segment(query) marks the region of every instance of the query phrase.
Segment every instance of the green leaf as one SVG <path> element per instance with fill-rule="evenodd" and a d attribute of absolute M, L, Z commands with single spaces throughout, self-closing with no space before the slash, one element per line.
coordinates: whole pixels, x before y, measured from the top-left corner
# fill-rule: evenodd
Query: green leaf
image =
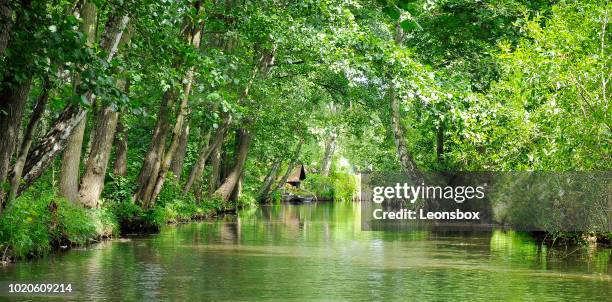
<path fill-rule="evenodd" d="M 401 4 L 401 8 L 408 12 L 413 16 L 417 16 L 419 12 L 420 8 L 419 8 L 418 4 L 414 3 L 406 3 L 402 5 Z"/>
<path fill-rule="evenodd" d="M 410 20 L 405 20 L 401 22 L 400 25 L 404 31 L 411 31 L 419 27 L 417 25 L 414 21 Z"/>
<path fill-rule="evenodd" d="M 400 11 L 393 7 L 389 6 L 388 6 L 383 9 L 383 12 L 388 15 L 391 19 L 396 20 L 398 20 L 400 17 Z"/>
<path fill-rule="evenodd" d="M 412 0 L 399 0 L 398 2 L 398 6 L 404 9 L 406 9 L 414 2 L 416 1 Z"/>
<path fill-rule="evenodd" d="M 207 100 L 211 102 L 215 102 L 221 100 L 221 96 L 216 92 L 211 92 L 213 93 L 208 94 L 206 98 Z"/>
<path fill-rule="evenodd" d="M 89 100 L 85 94 L 82 94 L 80 97 L 81 104 L 86 105 L 84 106 L 88 106 L 90 105 L 90 101 Z"/>

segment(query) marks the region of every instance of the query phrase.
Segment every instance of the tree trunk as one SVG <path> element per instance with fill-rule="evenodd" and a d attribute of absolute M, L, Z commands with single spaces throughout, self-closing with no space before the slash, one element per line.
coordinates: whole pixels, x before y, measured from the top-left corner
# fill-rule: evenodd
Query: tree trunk
<path fill-rule="evenodd" d="M 12 23 L 11 17 L 12 13 L 12 9 L 10 5 L 10 0 L 0 0 L 0 59 L 2 58 L 8 46 L 11 31 Z"/>
<path fill-rule="evenodd" d="M 190 191 L 193 185 L 199 183 L 200 180 L 204 171 L 205 164 L 211 153 L 215 149 L 221 145 L 225 136 L 225 134 L 229 127 L 231 120 L 231 116 L 228 115 L 223 117 L 223 121 L 221 125 L 216 129 L 214 138 L 211 143 L 206 143 L 199 151 L 198 159 L 192 168 L 188 179 L 183 189 L 183 195 Z M 208 142 L 210 139 L 210 132 L 208 132 L 204 140 Z"/>
<path fill-rule="evenodd" d="M 212 195 L 218 187 L 220 182 L 221 172 L 221 143 L 213 149 L 211 156 L 211 173 L 209 176 L 209 188 L 208 195 Z"/>
<path fill-rule="evenodd" d="M 196 190 L 198 190 L 199 185 L 199 180 L 202 176 L 204 170 L 205 164 L 209 156 L 214 144 L 214 140 L 215 139 L 211 140 L 211 131 L 209 130 L 203 138 L 203 143 L 198 152 L 198 158 L 196 162 L 193 166 L 190 172 L 188 179 L 183 188 L 183 194 L 187 194 L 191 189 L 194 184 L 196 184 Z"/>
<path fill-rule="evenodd" d="M 51 86 L 50 78 L 46 77 L 43 82 L 42 91 L 38 98 L 23 137 L 22 142 L 16 156 L 15 163 L 12 170 L 11 189 L 9 196 L 9 202 L 15 199 L 19 187 L 24 166 L 33 140 L 34 133 L 40 120 L 42 119 L 48 99 Z"/>
<path fill-rule="evenodd" d="M 127 172 L 127 153 L 128 149 L 127 138 L 127 133 L 125 130 L 123 122 L 122 123 L 120 115 L 118 119 L 114 145 L 116 146 L 115 155 L 115 159 L 114 163 L 113 172 L 115 175 L 126 176 Z"/>
<path fill-rule="evenodd" d="M 165 143 L 171 127 L 167 116 L 162 129 L 165 133 L 163 140 L 164 144 L 159 144 L 153 143 L 152 146 L 155 146 L 156 156 L 152 172 L 146 179 L 146 183 L 143 183 L 143 189 L 139 199 L 144 207 L 147 208 L 153 204 L 158 194 L 160 193 L 165 181 L 165 176 L 168 170 L 175 152 L 178 146 L 178 142 L 183 122 L 185 118 L 187 109 L 187 94 L 189 90 L 185 90 L 185 94 L 186 94 L 181 102 L 178 116 L 173 131 L 173 139 L 168 150 L 165 150 Z"/>
<path fill-rule="evenodd" d="M 242 192 L 243 179 L 244 175 L 244 169 L 243 169 L 241 174 L 231 194 L 230 193 L 229 201 L 231 201 L 235 203 L 233 204 L 237 204 Z"/>
<path fill-rule="evenodd" d="M 438 163 L 442 163 L 443 159 L 444 147 L 444 127 L 443 123 L 440 123 L 437 130 L 436 145 L 436 155 L 437 161 Z"/>
<path fill-rule="evenodd" d="M 237 133 L 239 140 L 238 152 L 236 156 L 236 160 L 233 168 L 227 177 L 222 185 L 215 191 L 214 195 L 221 197 L 223 201 L 227 202 L 234 188 L 238 182 L 240 177 L 243 172 L 244 167 L 247 157 L 250 145 L 251 139 L 251 134 L 244 129 L 237 129 L 238 133 Z"/>
<path fill-rule="evenodd" d="M 18 190 L 18 195 L 30 186 L 34 181 L 40 177 L 43 173 L 52 163 L 56 155 L 60 153 L 64 148 L 70 135 L 82 120 L 86 114 L 85 110 L 74 105 L 68 107 L 62 112 L 49 131 L 40 141 L 34 149 L 28 155 L 25 165 L 22 179 L 23 183 Z"/>
<path fill-rule="evenodd" d="M 160 193 L 165 181 L 165 177 L 176 151 L 187 114 L 188 106 L 188 101 L 193 81 L 194 68 L 192 66 L 187 73 L 183 82 L 185 83 L 183 97 L 180 104 L 178 114 L 173 129 L 173 139 L 167 151 L 165 149 L 165 143 L 170 130 L 169 117 L 169 110 L 174 101 L 162 102 L 158 122 L 152 143 L 140 173 L 139 178 L 139 187 L 134 197 L 135 200 L 140 202 L 143 207 L 147 208 L 153 204 L 158 194 Z M 188 40 L 194 47 L 199 48 L 201 40 L 202 25 L 198 24 L 193 24 Z M 195 10 L 199 10 L 200 2 L 194 2 Z M 160 141 L 155 137 L 159 136 Z"/>
<path fill-rule="evenodd" d="M 91 123 L 89 126 L 90 131 L 89 132 L 89 136 L 87 140 L 86 139 L 87 144 L 84 149 L 84 153 L 82 156 L 82 162 L 87 163 L 93 142 L 95 139 L 95 131 L 98 127 L 98 124 L 102 110 L 98 107 L 98 103 L 95 98 L 90 99 L 92 101 L 90 110 L 87 111 L 91 113 Z M 85 138 L 84 141 L 85 143 Z"/>
<path fill-rule="evenodd" d="M 60 177 L 60 195 L 73 202 L 77 202 L 79 197 L 78 192 L 78 182 L 80 171 L 80 165 L 83 139 L 86 123 L 86 119 L 82 118 L 77 125 L 67 141 L 67 144 L 62 157 L 62 163 Z"/>
<path fill-rule="evenodd" d="M 251 134 L 243 128 L 237 130 L 240 138 L 239 151 L 235 157 L 236 161 L 232 170 L 218 189 L 213 194 L 222 198 L 224 202 L 227 202 L 242 174 L 251 140 Z M 270 50 L 262 49 L 256 65 L 254 67 L 249 80 L 246 85 L 244 90 L 238 101 L 239 104 L 244 102 L 248 96 L 253 83 L 259 74 L 263 78 L 267 77 L 275 61 L 276 44 L 274 44 Z M 248 125 L 252 121 L 246 120 L 241 124 Z"/>
<path fill-rule="evenodd" d="M 100 119 L 97 124 L 91 150 L 86 165 L 79 193 L 81 203 L 90 208 L 94 208 L 98 206 L 98 201 L 104 187 L 104 181 L 107 167 L 111 151 L 112 143 L 115 133 L 118 117 L 118 113 L 109 107 L 103 109 L 100 115 Z"/>
<path fill-rule="evenodd" d="M 421 173 L 418 169 L 415 162 L 413 160 L 406 143 L 403 129 L 401 123 L 401 118 L 399 106 L 399 101 L 396 96 L 396 92 L 391 92 L 391 110 L 392 108 L 391 116 L 394 138 L 395 143 L 399 160 L 403 171 L 407 173 L 409 177 L 415 181 L 421 182 L 422 178 Z"/>
<path fill-rule="evenodd" d="M 395 86 L 392 80 L 390 87 L 391 115 L 391 122 L 393 130 L 394 138 L 398 156 L 403 171 L 406 172 L 411 179 L 419 183 L 423 180 L 423 176 L 413 160 L 406 143 L 404 131 L 401 122 L 401 114 L 399 104 L 400 100 L 398 99 Z M 401 48 L 404 38 L 404 34 L 400 23 L 396 23 L 395 41 Z"/>
<path fill-rule="evenodd" d="M 177 181 L 180 181 L 181 176 L 182 172 L 187 148 L 190 129 L 188 123 L 183 129 L 179 140 L 179 144 L 175 155 L 172 161 L 170 170 L 171 170 Z"/>
<path fill-rule="evenodd" d="M 134 195 L 133 200 L 141 202 L 142 206 L 146 208 L 149 206 L 150 198 L 153 192 L 153 187 L 157 178 L 166 143 L 170 128 L 170 112 L 174 102 L 174 98 L 173 94 L 170 90 L 165 92 L 161 103 L 156 125 L 149 149 L 142 165 L 138 179 L 138 187 Z"/>
<path fill-rule="evenodd" d="M 67 144 L 62 157 L 62 166 L 60 178 L 60 194 L 73 202 L 78 201 L 78 188 L 79 182 L 80 166 L 83 138 L 86 126 L 86 114 L 82 120 L 78 123 L 73 132 L 68 139 Z M 84 1 L 80 14 L 83 21 L 80 30 L 86 37 L 86 44 L 90 49 L 95 42 L 97 23 L 97 8 L 95 4 L 89 1 Z M 91 101 L 92 94 L 88 92 L 87 97 Z M 78 79 L 74 81 L 79 82 Z"/>
<path fill-rule="evenodd" d="M 109 17 L 105 25 L 105 33 L 101 39 L 100 43 L 100 47 L 107 52 L 108 55 L 106 59 L 109 63 L 110 62 L 118 50 L 119 46 L 122 45 L 128 44 L 130 40 L 130 33 L 125 33 L 130 19 L 128 15 L 117 15 L 115 11 Z"/>
<path fill-rule="evenodd" d="M 220 186 L 225 180 L 229 174 L 232 167 L 233 167 L 227 148 L 222 148 L 220 155 L 220 167 L 221 167 L 219 175 L 219 182 L 218 186 Z M 212 193 L 214 194 L 214 190 Z"/>
<path fill-rule="evenodd" d="M 271 168 L 265 178 L 261 188 L 260 189 L 257 195 L 257 201 L 261 203 L 265 202 L 268 198 L 272 185 L 277 176 L 282 160 L 280 159 L 276 159 Z"/>
<path fill-rule="evenodd" d="M 6 197 L 4 190 L 4 185 L 9 173 L 9 167 L 14 149 L 18 142 L 18 138 L 23 112 L 31 86 L 31 78 L 27 78 L 24 82 L 18 83 L 7 83 L 0 89 L 0 181 L 0 213 L 5 205 L 4 201 Z"/>
<path fill-rule="evenodd" d="M 234 204 L 237 204 L 241 194 L 243 177 L 244 175 L 244 168 L 241 173 L 235 186 L 230 195 L 229 200 L 230 201 L 234 202 Z M 233 158 L 234 163 L 236 163 L 239 152 L 242 132 L 241 131 L 237 131 L 235 132 L 235 136 L 234 143 L 235 143 L 233 155 L 234 155 L 234 160 Z"/>
<path fill-rule="evenodd" d="M 321 174 L 324 176 L 328 176 L 330 172 L 331 166 L 333 160 L 333 156 L 335 151 L 337 138 L 337 134 L 335 132 L 331 133 L 328 140 L 326 141 L 325 146 L 324 158 L 323 159 L 321 169 Z"/>

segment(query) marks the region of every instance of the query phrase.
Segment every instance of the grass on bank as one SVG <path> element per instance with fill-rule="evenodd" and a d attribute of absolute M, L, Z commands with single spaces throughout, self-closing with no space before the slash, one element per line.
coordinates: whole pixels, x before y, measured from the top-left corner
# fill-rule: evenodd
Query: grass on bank
<path fill-rule="evenodd" d="M 155 207 L 146 210 L 131 201 L 132 184 L 123 177 L 115 177 L 107 186 L 99 209 L 87 209 L 79 204 L 75 204 L 61 197 L 51 188 L 34 187 L 29 190 L 12 202 L 0 215 L 0 261 L 5 261 L 43 256 L 56 249 L 80 246 L 118 235 L 123 231 L 134 231 L 133 228 L 125 228 L 136 221 L 158 230 L 163 224 L 182 222 L 208 217 L 227 207 L 240 206 L 249 203 L 249 198 L 245 197 L 235 204 L 226 204 L 224 207 L 219 199 L 211 199 L 197 204 L 193 195 L 182 196 L 179 186 L 170 182 L 161 192 Z"/>

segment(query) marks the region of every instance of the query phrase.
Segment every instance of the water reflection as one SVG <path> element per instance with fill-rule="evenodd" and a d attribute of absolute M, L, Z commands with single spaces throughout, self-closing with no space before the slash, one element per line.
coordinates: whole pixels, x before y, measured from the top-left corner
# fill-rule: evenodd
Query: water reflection
<path fill-rule="evenodd" d="M 522 233 L 496 231 L 491 233 L 393 232 L 374 232 L 360 231 L 360 204 L 312 203 L 314 204 L 265 206 L 258 209 L 241 211 L 238 215 L 222 217 L 215 221 L 165 227 L 159 235 L 107 242 L 85 250 L 74 251 L 30 263 L 22 263 L 0 269 L 0 280 L 36 280 L 74 282 L 77 293 L 69 298 L 73 300 L 94 299 L 117 300 L 162 300 L 310 300 L 318 298 L 325 300 L 496 300 L 502 297 L 510 297 L 514 300 L 608 300 L 611 294 L 611 250 L 547 250 Z"/>

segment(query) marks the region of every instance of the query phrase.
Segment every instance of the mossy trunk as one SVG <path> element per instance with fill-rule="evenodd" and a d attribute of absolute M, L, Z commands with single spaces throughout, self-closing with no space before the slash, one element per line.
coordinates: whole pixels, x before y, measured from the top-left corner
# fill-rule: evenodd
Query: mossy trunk
<path fill-rule="evenodd" d="M 121 119 L 121 112 L 118 118 L 116 133 L 114 141 L 115 151 L 115 159 L 113 169 L 113 174 L 121 176 L 126 176 L 127 172 L 127 161 L 128 143 L 127 133 L 124 125 Z"/>
<path fill-rule="evenodd" d="M 4 190 L 4 184 L 9 174 L 11 158 L 16 145 L 18 141 L 18 136 L 24 109 L 31 86 L 31 78 L 24 81 L 25 82 L 8 84 L 0 89 L 0 180 L 0 213 L 5 205 L 6 193 Z"/>
<path fill-rule="evenodd" d="M 183 169 L 184 161 L 186 153 L 190 129 L 189 125 L 185 125 L 181 134 L 178 147 L 171 164 L 171 168 L 170 169 L 174 175 L 177 181 L 180 181 Z"/>
<path fill-rule="evenodd" d="M 104 181 L 107 167 L 111 152 L 112 144 L 115 133 L 118 117 L 118 113 L 108 107 L 103 109 L 97 123 L 90 153 L 86 162 L 85 171 L 83 176 L 79 193 L 79 199 L 82 204 L 90 208 L 94 208 L 98 206 L 98 201 L 104 187 Z"/>
<path fill-rule="evenodd" d="M 154 185 L 158 175 L 164 151 L 167 138 L 171 127 L 170 122 L 170 116 L 172 107 L 174 103 L 174 94 L 169 90 L 164 93 L 160 107 L 156 124 L 150 146 L 143 162 L 137 182 L 138 186 L 133 199 L 138 202 L 144 207 L 148 207 L 151 200 Z"/>
<path fill-rule="evenodd" d="M 281 159 L 276 159 L 273 164 L 271 168 L 265 178 L 261 188 L 260 189 L 257 196 L 257 201 L 261 203 L 261 202 L 265 202 L 267 200 L 270 193 L 270 190 L 272 186 L 274 181 L 276 178 L 281 165 L 282 161 Z"/>
<path fill-rule="evenodd" d="M 222 123 L 215 131 L 214 137 L 211 140 L 209 131 L 203 139 L 207 142 L 200 149 L 198 153 L 198 158 L 191 170 L 188 179 L 183 188 L 183 194 L 185 194 L 191 190 L 195 186 L 195 190 L 199 192 L 199 183 L 202 177 L 206 162 L 214 149 L 219 148 L 222 144 L 231 121 L 231 117 L 228 115 L 224 115 Z"/>
<path fill-rule="evenodd" d="M 32 144 L 35 132 L 39 123 L 42 118 L 46 108 L 47 101 L 48 101 L 51 84 L 49 77 L 44 79 L 42 89 L 32 113 L 26 129 L 24 133 L 22 141 L 16 155 L 15 163 L 12 170 L 11 183 L 11 190 L 9 196 L 9 201 L 13 200 L 16 197 L 19 186 L 21 182 L 23 170 L 28 154 Z"/>
<path fill-rule="evenodd" d="M 11 0 L 0 0 L 0 58 L 2 58 L 6 49 L 7 49 L 11 32 L 12 24 L 11 16 L 12 14 L 12 9 L 10 4 Z"/>
<path fill-rule="evenodd" d="M 391 84 L 389 88 L 389 94 L 391 106 L 391 122 L 397 154 L 403 171 L 415 182 L 420 183 L 423 179 L 422 173 L 418 168 L 412 157 L 407 145 L 405 133 L 401 121 L 400 100 L 397 95 L 396 88 L 391 78 Z M 403 29 L 398 21 L 395 28 L 395 34 L 394 39 L 396 44 L 401 47 L 404 40 L 404 36 Z"/>
<path fill-rule="evenodd" d="M 62 162 L 60 178 L 60 195 L 73 202 L 77 202 L 78 198 L 79 182 L 80 165 L 84 132 L 86 127 L 86 115 L 81 119 L 77 124 L 67 140 L 66 147 L 62 156 Z M 92 1 L 84 1 L 80 11 L 80 15 L 82 22 L 80 30 L 86 37 L 86 45 L 90 48 L 92 48 L 96 38 L 97 20 L 97 7 Z M 85 97 L 91 101 L 93 94 L 89 93 Z M 74 79 L 78 86 L 79 81 L 78 77 Z"/>
<path fill-rule="evenodd" d="M 237 136 L 239 143 L 237 150 L 236 159 L 233 167 L 226 178 L 221 186 L 215 191 L 213 195 L 218 196 L 224 201 L 227 202 L 239 181 L 240 178 L 243 172 L 251 142 L 251 134 L 246 130 L 241 128 L 237 130 Z"/>

